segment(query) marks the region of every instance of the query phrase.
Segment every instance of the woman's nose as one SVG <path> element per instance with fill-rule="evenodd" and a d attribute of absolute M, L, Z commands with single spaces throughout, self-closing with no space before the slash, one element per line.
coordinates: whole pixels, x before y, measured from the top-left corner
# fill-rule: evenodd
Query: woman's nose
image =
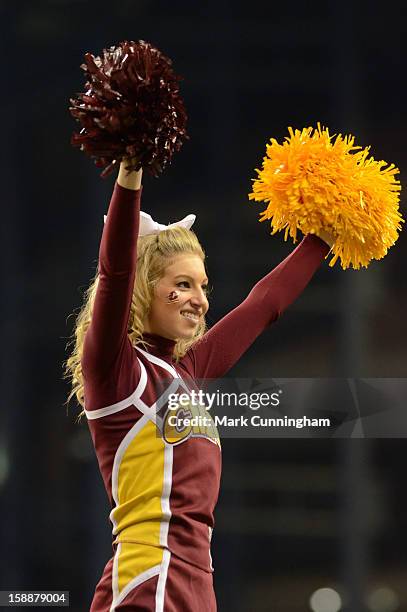
<path fill-rule="evenodd" d="M 205 308 L 207 304 L 207 300 L 206 295 L 203 291 L 204 290 L 201 290 L 194 292 L 190 300 L 192 305 L 198 308 L 199 307 Z"/>

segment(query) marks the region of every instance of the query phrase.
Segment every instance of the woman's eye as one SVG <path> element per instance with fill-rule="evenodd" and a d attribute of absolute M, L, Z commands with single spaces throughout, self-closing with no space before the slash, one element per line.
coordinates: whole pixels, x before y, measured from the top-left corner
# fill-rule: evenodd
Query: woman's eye
<path fill-rule="evenodd" d="M 190 289 L 190 285 L 189 281 L 181 281 L 176 284 L 176 286 Z M 207 294 L 209 291 L 209 285 L 202 285 L 201 287 L 204 293 Z"/>

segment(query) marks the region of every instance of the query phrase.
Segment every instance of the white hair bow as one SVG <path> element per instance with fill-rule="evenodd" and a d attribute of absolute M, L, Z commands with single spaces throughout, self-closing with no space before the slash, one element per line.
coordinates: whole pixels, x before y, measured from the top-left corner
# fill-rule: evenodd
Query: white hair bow
<path fill-rule="evenodd" d="M 181 220 L 167 225 L 161 224 L 153 220 L 150 215 L 140 210 L 140 217 L 139 236 L 144 236 L 152 234 L 157 234 L 162 231 L 174 227 L 183 227 L 186 229 L 190 229 L 196 219 L 196 215 L 190 214 L 185 217 Z M 106 222 L 107 215 L 104 215 L 104 222 Z"/>

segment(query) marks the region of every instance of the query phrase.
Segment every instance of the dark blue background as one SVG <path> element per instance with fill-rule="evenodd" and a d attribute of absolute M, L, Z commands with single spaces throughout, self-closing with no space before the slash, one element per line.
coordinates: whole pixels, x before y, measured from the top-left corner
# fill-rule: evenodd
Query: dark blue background
<path fill-rule="evenodd" d="M 162 178 L 144 178 L 143 208 L 164 224 L 192 212 L 197 214 L 196 230 L 207 252 L 212 291 L 209 324 L 213 323 L 245 297 L 253 284 L 293 249 L 256 220 L 262 207 L 246 198 L 270 137 L 284 138 L 289 125 L 299 128 L 321 122 L 333 132 L 352 133 L 361 146 L 371 145 L 374 158 L 396 163 L 405 179 L 406 102 L 403 4 L 345 0 L 282 3 L 152 1 L 19 0 L 1 3 L 2 75 L 2 198 L 1 241 L 3 272 L 1 309 L 2 343 L 0 434 L 0 589 L 70 589 L 72 611 L 87 610 L 96 583 L 111 552 L 107 502 L 85 422 L 75 425 L 76 406 L 73 401 L 67 414 L 64 404 L 69 388 L 61 378 L 66 342 L 73 330 L 73 318 L 67 316 L 81 305 L 81 296 L 95 270 L 103 220 L 115 177 L 103 180 L 90 160 L 69 145 L 75 123 L 68 113 L 69 97 L 84 88 L 81 65 L 85 51 L 98 52 L 122 39 L 146 39 L 172 58 L 176 71 L 183 76 L 182 91 L 188 112 L 190 138 Z M 334 586 L 345 599 L 344 610 L 358 612 L 371 609 L 365 597 L 384 584 L 398 595 L 401 610 L 407 610 L 405 563 L 406 496 L 404 482 L 405 440 L 224 440 L 224 473 L 212 545 L 219 610 L 294 612 L 308 610 L 310 593 L 322 586 Z M 276 325 L 262 335 L 230 374 L 251 377 L 406 377 L 406 240 L 403 234 L 384 260 L 358 271 L 322 266 L 305 292 Z"/>

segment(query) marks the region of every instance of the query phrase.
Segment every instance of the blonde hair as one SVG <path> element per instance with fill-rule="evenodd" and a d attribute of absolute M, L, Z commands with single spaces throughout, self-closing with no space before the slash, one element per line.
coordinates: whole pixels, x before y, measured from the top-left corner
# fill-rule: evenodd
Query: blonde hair
<path fill-rule="evenodd" d="M 166 267 L 170 265 L 174 257 L 181 254 L 191 254 L 198 255 L 205 263 L 205 253 L 194 232 L 181 227 L 174 227 L 163 231 L 158 234 L 139 237 L 137 247 L 137 266 L 128 325 L 128 336 L 133 345 L 149 345 L 142 337 L 144 330 L 144 321 L 150 311 L 156 283 L 164 274 Z M 98 270 L 90 285 L 84 294 L 84 302 L 76 318 L 74 332 L 70 341 L 67 346 L 74 345 L 71 355 L 64 364 L 64 378 L 68 378 L 71 383 L 71 389 L 66 404 L 76 395 L 78 403 L 84 408 L 84 384 L 81 363 L 85 335 L 91 321 L 94 303 L 99 281 Z M 178 340 L 175 345 L 174 356 L 177 362 L 196 341 L 200 339 L 206 330 L 206 323 L 204 317 L 197 327 L 194 336 L 188 340 Z"/>

